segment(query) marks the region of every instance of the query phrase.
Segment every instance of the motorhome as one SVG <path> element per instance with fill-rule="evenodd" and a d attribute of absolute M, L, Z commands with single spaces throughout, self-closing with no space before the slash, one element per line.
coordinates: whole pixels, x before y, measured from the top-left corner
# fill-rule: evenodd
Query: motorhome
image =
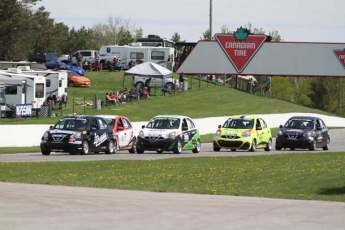
<path fill-rule="evenodd" d="M 6 116 L 4 115 L 5 113 L 6 108 L 5 93 L 5 84 L 2 82 L 0 82 L 0 116 L 2 117 Z"/>
<path fill-rule="evenodd" d="M 31 75 L 42 76 L 46 78 L 46 97 L 50 95 L 50 94 L 54 95 L 58 98 L 62 98 L 66 96 L 67 98 L 67 93 L 68 79 L 67 72 L 63 71 L 56 72 L 51 70 L 39 71 L 31 70 L 30 67 L 26 66 L 20 66 L 16 68 L 11 68 L 6 71 L 6 72 L 10 73 L 19 74 Z"/>
<path fill-rule="evenodd" d="M 13 107 L 19 104 L 32 104 L 32 109 L 39 109 L 43 104 L 46 98 L 46 78 L 42 76 L 37 76 L 21 74 L 16 74 L 0 71 L 0 81 L 4 84 L 5 88 L 4 93 L 4 97 L 6 105 Z"/>
<path fill-rule="evenodd" d="M 129 69 L 129 62 L 132 60 L 137 64 L 141 63 L 141 61 L 146 62 L 152 62 L 160 65 L 170 70 L 174 63 L 174 48 L 168 47 L 153 47 L 141 46 L 139 42 L 138 44 L 133 44 L 133 46 L 124 46 L 110 45 L 101 47 L 99 53 L 101 57 L 101 62 L 103 58 L 114 57 L 120 58 L 122 62 L 123 69 Z"/>
<path fill-rule="evenodd" d="M 24 61 L 16 62 L 4 61 L 0 61 L 0 70 L 7 70 L 9 68 L 16 68 L 20 66 L 28 66 L 31 68 L 29 69 L 39 70 L 43 70 L 47 69 L 44 64 L 40 63 Z"/>

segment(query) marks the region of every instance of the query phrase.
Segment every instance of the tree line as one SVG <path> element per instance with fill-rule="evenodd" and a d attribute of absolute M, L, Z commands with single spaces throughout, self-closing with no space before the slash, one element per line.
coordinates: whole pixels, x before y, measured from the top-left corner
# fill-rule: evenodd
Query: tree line
<path fill-rule="evenodd" d="M 0 0 L 0 56 L 1 60 L 15 61 L 27 60 L 30 54 L 35 53 L 40 53 L 53 52 L 59 55 L 64 54 L 68 54 L 80 49 L 93 49 L 98 50 L 103 45 L 108 44 L 127 45 L 133 42 L 138 38 L 143 37 L 143 29 L 130 20 L 121 17 L 109 16 L 106 19 L 106 23 L 99 23 L 94 25 L 90 28 L 81 27 L 80 29 L 70 28 L 62 22 L 56 22 L 50 16 L 50 12 L 46 11 L 43 6 L 35 10 L 35 4 L 41 0 Z M 271 97 L 284 100 L 305 106 L 326 111 L 341 116 L 345 116 L 344 108 L 345 104 L 344 95 L 345 79 L 341 78 L 303 77 L 288 77 L 272 76 L 271 81 Z M 255 34 L 264 34 L 272 36 L 272 41 L 276 42 L 283 41 L 277 30 L 274 30 L 267 33 L 261 28 L 253 28 L 249 22 L 245 27 Z M 199 39 L 204 40 L 214 39 L 214 35 L 211 35 L 208 28 Z M 178 32 L 174 32 L 171 38 L 174 42 L 184 42 Z M 232 31 L 224 24 L 217 33 L 232 33 Z M 257 77 L 259 82 L 264 86 L 265 76 Z"/>

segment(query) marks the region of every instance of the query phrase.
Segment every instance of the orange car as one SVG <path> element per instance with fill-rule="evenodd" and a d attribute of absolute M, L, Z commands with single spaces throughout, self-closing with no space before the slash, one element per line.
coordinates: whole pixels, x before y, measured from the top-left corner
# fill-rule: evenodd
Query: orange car
<path fill-rule="evenodd" d="M 68 76 L 68 86 L 71 87 L 89 87 L 91 84 L 90 79 L 84 76 L 81 76 L 74 72 L 69 70 L 59 70 L 62 71 L 66 71 Z"/>

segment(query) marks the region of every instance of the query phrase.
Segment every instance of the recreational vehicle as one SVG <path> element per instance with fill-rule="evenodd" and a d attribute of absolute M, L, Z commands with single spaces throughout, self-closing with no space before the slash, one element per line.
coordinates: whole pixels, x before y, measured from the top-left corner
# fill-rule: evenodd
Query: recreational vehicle
<path fill-rule="evenodd" d="M 10 106 L 14 106 L 18 104 L 32 104 L 32 109 L 39 109 L 43 104 L 46 98 L 46 81 L 45 77 L 39 76 L 27 75 L 21 74 L 17 74 L 17 75 L 5 72 L 0 72 L 0 82 L 4 83 L 5 88 L 4 92 L 4 96 L 6 104 Z"/>
<path fill-rule="evenodd" d="M 54 95 L 58 98 L 62 98 L 66 96 L 67 98 L 67 91 L 68 79 L 67 72 L 63 71 L 57 72 L 49 70 L 43 71 L 38 71 L 32 70 L 27 66 L 20 66 L 16 68 L 11 68 L 6 71 L 10 73 L 21 74 L 29 75 L 42 76 L 46 78 L 46 97 L 50 95 L 50 94 Z"/>
<path fill-rule="evenodd" d="M 20 66 L 29 66 L 31 70 L 32 69 L 39 70 L 44 70 L 46 69 L 45 65 L 41 63 L 29 62 L 25 61 L 15 62 L 4 61 L 0 61 L 0 70 L 7 70 L 9 68 L 16 68 Z"/>
<path fill-rule="evenodd" d="M 120 58 L 122 62 L 123 69 L 129 69 L 129 63 L 132 59 L 138 65 L 141 61 L 146 62 L 152 62 L 160 65 L 170 70 L 173 65 L 174 61 L 174 48 L 168 47 L 156 47 L 134 46 L 124 46 L 111 45 L 107 46 L 102 46 L 99 51 L 101 63 L 103 58 L 107 58 L 110 56 Z"/>
<path fill-rule="evenodd" d="M 5 84 L 2 82 L 0 82 L 0 116 L 3 117 L 4 117 L 6 107 L 5 98 Z"/>

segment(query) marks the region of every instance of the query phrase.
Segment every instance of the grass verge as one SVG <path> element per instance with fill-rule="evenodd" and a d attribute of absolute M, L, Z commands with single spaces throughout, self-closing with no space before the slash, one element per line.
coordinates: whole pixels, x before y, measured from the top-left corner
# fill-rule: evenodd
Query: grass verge
<path fill-rule="evenodd" d="M 9 163 L 0 163 L 0 182 L 12 182 L 57 185 L 101 188 L 163 192 L 228 195 L 311 200 L 340 201 L 345 202 L 345 184 L 344 180 L 345 174 L 345 153 L 324 153 L 292 154 L 257 156 L 225 157 L 175 158 L 171 159 L 148 161 L 119 160 L 115 161 L 69 162 Z"/>

